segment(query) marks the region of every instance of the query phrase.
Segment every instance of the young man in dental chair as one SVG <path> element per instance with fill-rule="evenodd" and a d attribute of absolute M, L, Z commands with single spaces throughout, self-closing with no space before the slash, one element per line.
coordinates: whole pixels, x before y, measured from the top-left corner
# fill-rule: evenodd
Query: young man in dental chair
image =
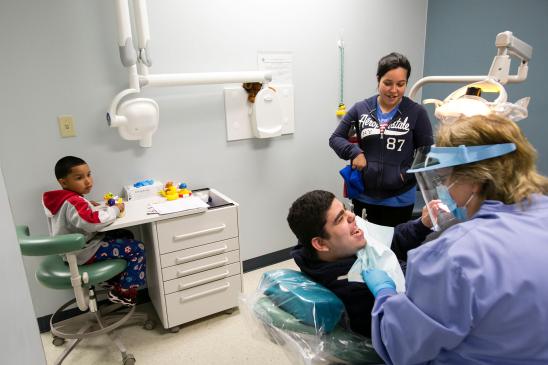
<path fill-rule="evenodd" d="M 375 299 L 364 282 L 349 282 L 347 275 L 358 258 L 356 254 L 367 245 L 367 238 L 357 224 L 355 214 L 345 208 L 343 204 L 331 193 L 323 190 L 315 190 L 305 194 L 296 200 L 289 209 L 287 220 L 292 231 L 298 239 L 298 244 L 291 250 L 291 255 L 302 272 L 318 283 L 329 289 L 343 301 L 347 312 L 351 330 L 367 337 L 371 336 L 371 313 Z M 423 209 L 423 215 L 418 219 L 403 223 L 395 227 L 391 247 L 399 260 L 406 261 L 408 251 L 419 246 L 431 232 L 432 224 L 427 210 Z"/>

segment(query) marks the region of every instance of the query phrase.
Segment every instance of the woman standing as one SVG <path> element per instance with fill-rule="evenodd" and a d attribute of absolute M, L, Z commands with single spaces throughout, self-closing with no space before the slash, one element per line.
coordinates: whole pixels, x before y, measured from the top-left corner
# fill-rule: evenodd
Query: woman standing
<path fill-rule="evenodd" d="M 411 219 L 416 193 L 416 181 L 413 175 L 405 173 L 412 164 L 414 152 L 418 147 L 427 146 L 433 144 L 432 128 L 426 111 L 423 107 L 404 96 L 411 70 L 410 64 L 406 57 L 398 53 L 393 52 L 379 59 L 377 71 L 378 94 L 355 104 L 344 117 L 330 138 L 329 144 L 341 159 L 350 160 L 353 169 L 361 170 L 365 191 L 352 199 L 355 214 L 361 216 L 364 208 L 367 218 L 370 222 L 382 225 L 395 226 Z M 357 144 L 351 143 L 348 139 L 352 129 L 356 131 Z"/>

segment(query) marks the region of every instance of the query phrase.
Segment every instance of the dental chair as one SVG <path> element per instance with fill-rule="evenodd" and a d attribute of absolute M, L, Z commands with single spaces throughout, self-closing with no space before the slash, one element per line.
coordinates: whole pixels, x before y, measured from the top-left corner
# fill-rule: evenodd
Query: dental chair
<path fill-rule="evenodd" d="M 145 313 L 135 313 L 135 306 L 131 307 L 107 303 L 98 307 L 98 297 L 106 294 L 105 290 L 95 290 L 95 286 L 113 278 L 125 270 L 127 263 L 124 259 L 114 259 L 78 266 L 76 262 L 76 256 L 71 253 L 84 247 L 85 243 L 84 235 L 78 234 L 70 234 L 54 236 L 30 236 L 28 226 L 18 226 L 16 230 L 22 254 L 26 256 L 45 256 L 36 272 L 36 278 L 43 285 L 52 289 L 74 289 L 75 298 L 67 302 L 56 311 L 50 319 L 50 327 L 53 338 L 53 344 L 57 346 L 64 344 L 65 340 L 69 340 L 67 346 L 63 352 L 57 359 L 54 364 L 61 364 L 66 357 L 82 339 L 106 334 L 121 352 L 123 365 L 133 365 L 136 361 L 135 357 L 129 353 L 113 331 L 131 320 L 136 320 L 143 324 L 144 328 L 149 330 L 154 328 L 154 322 L 148 319 Z M 82 313 L 76 316 L 68 318 L 75 310 L 75 305 Z M 64 261 L 62 255 L 66 256 L 67 262 Z"/>
<path fill-rule="evenodd" d="M 251 317 L 250 322 L 256 324 L 259 329 L 270 341 L 280 345 L 293 364 L 313 365 L 326 364 L 383 364 L 382 360 L 375 351 L 369 339 L 352 332 L 345 327 L 344 306 L 338 297 L 326 288 L 314 282 L 298 271 L 287 269 L 280 269 L 264 273 L 258 288 L 252 297 L 242 298 L 246 305 L 242 306 L 247 314 Z"/>

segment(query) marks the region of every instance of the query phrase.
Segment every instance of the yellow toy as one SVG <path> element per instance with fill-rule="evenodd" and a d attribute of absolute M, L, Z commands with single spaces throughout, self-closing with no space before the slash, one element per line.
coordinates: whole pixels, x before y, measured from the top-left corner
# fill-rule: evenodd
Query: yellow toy
<path fill-rule="evenodd" d="M 182 197 L 188 197 L 192 195 L 192 191 L 188 189 L 186 183 L 181 183 L 179 186 L 179 196 Z"/>
<path fill-rule="evenodd" d="M 110 206 L 114 206 L 114 205 L 123 203 L 123 202 L 122 198 L 114 195 L 113 193 L 109 192 L 103 196 L 103 200 L 104 199 L 106 205 Z M 124 212 L 120 211 L 118 215 L 118 217 L 123 217 L 125 213 L 125 210 Z"/>
<path fill-rule="evenodd" d="M 164 189 L 159 192 L 160 194 L 168 200 L 175 200 L 179 198 L 179 193 L 178 189 L 174 186 L 172 181 L 168 181 L 165 185 Z"/>
<path fill-rule="evenodd" d="M 172 181 L 168 181 L 165 185 L 164 189 L 158 193 L 168 200 L 175 200 L 181 198 L 188 197 L 192 195 L 192 191 L 188 189 L 186 183 L 181 183 L 178 188 L 174 185 Z"/>
<path fill-rule="evenodd" d="M 338 108 L 336 112 L 336 116 L 341 117 L 345 115 L 346 113 L 346 107 L 344 103 L 340 103 Z"/>

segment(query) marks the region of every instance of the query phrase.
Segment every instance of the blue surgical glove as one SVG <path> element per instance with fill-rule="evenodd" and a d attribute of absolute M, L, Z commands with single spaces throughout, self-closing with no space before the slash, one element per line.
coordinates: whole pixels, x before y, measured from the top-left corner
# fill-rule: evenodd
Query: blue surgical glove
<path fill-rule="evenodd" d="M 364 281 L 367 285 L 369 289 L 376 298 L 377 294 L 383 289 L 391 289 L 395 294 L 396 290 L 396 286 L 394 282 L 388 275 L 385 271 L 377 269 L 365 269 L 362 273 L 362 277 Z"/>

